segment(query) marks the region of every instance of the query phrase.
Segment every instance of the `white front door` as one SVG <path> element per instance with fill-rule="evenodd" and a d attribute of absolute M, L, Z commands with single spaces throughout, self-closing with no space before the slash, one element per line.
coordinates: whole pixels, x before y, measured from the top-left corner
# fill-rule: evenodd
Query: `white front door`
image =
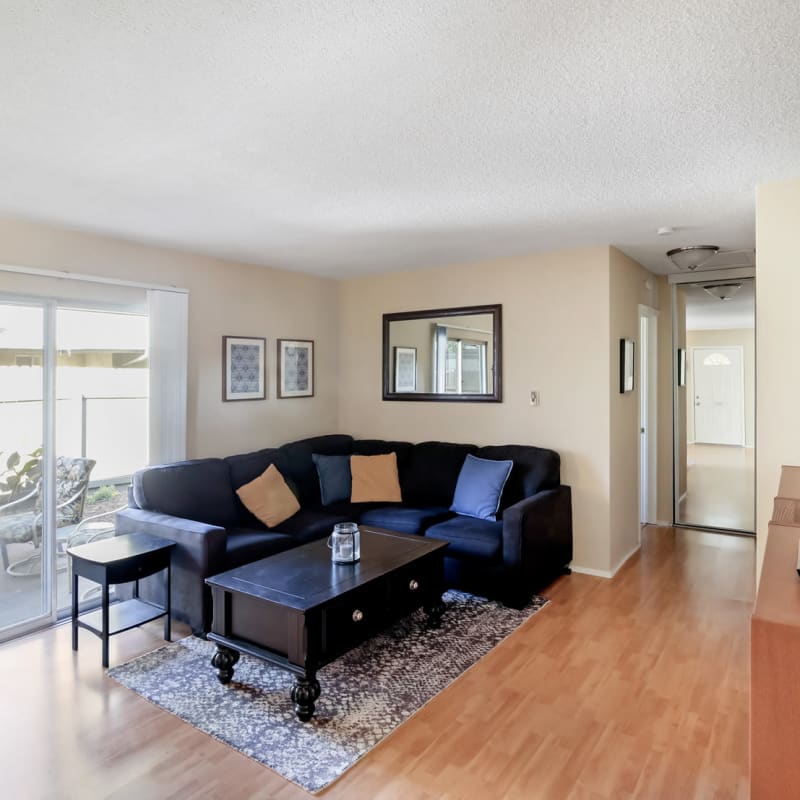
<path fill-rule="evenodd" d="M 693 349 L 695 442 L 709 444 L 744 445 L 744 404 L 742 347 L 698 347 Z"/>

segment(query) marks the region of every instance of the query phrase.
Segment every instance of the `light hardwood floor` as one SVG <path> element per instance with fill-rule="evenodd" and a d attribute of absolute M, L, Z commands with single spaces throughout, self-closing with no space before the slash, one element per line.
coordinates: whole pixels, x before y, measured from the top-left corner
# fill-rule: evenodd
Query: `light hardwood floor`
<path fill-rule="evenodd" d="M 650 526 L 643 531 L 643 547 L 611 581 L 577 574 L 560 579 L 546 591 L 552 602 L 364 758 L 321 796 L 325 798 L 499 798 L 599 800 L 609 798 L 746 798 L 748 791 L 748 622 L 753 598 L 754 544 L 753 539 Z M 3 796 L 10 798 L 300 798 L 310 796 L 270 771 L 152 705 L 105 676 L 100 666 L 100 640 L 82 631 L 80 653 L 72 654 L 67 625 L 0 646 L 0 778 Z M 111 663 L 118 663 L 160 645 L 158 621 L 111 639 Z"/>
<path fill-rule="evenodd" d="M 678 506 L 678 521 L 684 524 L 747 531 L 755 531 L 755 450 L 751 448 L 718 445 L 690 444 L 687 448 L 687 491 Z"/>

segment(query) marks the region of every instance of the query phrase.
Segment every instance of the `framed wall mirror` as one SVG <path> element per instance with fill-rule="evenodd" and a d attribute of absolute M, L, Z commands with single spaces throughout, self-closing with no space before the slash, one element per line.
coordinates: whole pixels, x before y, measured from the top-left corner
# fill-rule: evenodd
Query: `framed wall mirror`
<path fill-rule="evenodd" d="M 498 304 L 383 314 L 383 400 L 501 402 L 502 306 Z"/>

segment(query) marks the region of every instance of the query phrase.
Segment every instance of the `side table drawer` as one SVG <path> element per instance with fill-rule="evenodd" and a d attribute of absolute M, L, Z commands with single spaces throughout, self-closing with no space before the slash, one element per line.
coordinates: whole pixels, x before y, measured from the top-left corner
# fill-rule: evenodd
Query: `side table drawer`
<path fill-rule="evenodd" d="M 107 568 L 107 579 L 110 584 L 124 583 L 133 581 L 150 576 L 166 567 L 170 561 L 171 551 L 168 549 L 145 554 L 127 563 L 109 564 Z"/>

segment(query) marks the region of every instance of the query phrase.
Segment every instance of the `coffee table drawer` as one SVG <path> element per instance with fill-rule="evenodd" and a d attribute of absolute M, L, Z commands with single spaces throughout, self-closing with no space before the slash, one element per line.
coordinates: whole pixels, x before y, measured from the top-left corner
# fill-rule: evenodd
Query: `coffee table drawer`
<path fill-rule="evenodd" d="M 440 558 L 415 563 L 396 571 L 390 578 L 390 596 L 394 607 L 401 609 L 415 608 L 423 605 L 427 599 L 442 592 L 442 562 Z"/>
<path fill-rule="evenodd" d="M 386 622 L 388 607 L 388 581 L 381 580 L 344 595 L 326 606 L 322 611 L 323 619 L 320 629 L 322 652 L 329 657 L 351 647 L 364 639 Z"/>

